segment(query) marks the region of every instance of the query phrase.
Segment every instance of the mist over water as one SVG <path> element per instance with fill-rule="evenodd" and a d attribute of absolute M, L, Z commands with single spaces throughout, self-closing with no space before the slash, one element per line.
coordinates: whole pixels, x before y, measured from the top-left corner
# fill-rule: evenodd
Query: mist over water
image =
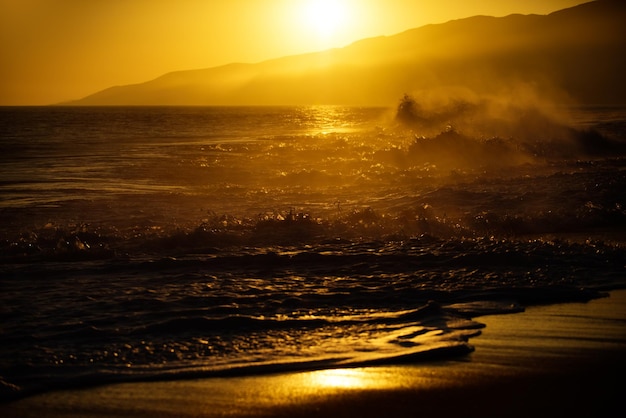
<path fill-rule="evenodd" d="M 562 108 L 454 94 L 441 99 L 417 94 L 403 99 L 398 109 L 329 107 L 194 107 L 0 108 L 0 268 L 2 317 L 0 374 L 4 398 L 81 383 L 254 373 L 420 360 L 427 357 L 461 355 L 472 350 L 468 338 L 478 335 L 481 325 L 471 318 L 485 313 L 518 311 L 526 304 L 588 299 L 624 284 L 623 240 L 626 225 L 625 110 L 621 108 Z"/>

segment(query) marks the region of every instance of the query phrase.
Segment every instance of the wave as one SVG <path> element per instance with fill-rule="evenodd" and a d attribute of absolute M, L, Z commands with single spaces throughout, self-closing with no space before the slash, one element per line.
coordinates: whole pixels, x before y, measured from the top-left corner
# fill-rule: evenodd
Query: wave
<path fill-rule="evenodd" d="M 476 119 L 494 106 L 475 102 L 455 110 L 421 115 L 417 121 L 393 122 L 371 129 L 371 112 L 357 118 L 359 130 L 316 132 L 314 122 L 299 130 L 292 114 L 312 114 L 312 109 L 273 109 L 271 121 L 257 109 L 217 109 L 229 115 L 222 131 L 203 137 L 207 126 L 221 126 L 215 109 L 189 109 L 202 122 L 190 127 L 188 138 L 153 138 L 141 123 L 130 136 L 80 143 L 80 153 L 63 166 L 58 163 L 73 142 L 62 136 L 30 150 L 30 159 L 9 159 L 6 179 L 0 186 L 12 204 L 2 205 L 3 228 L 0 239 L 1 320 L 0 397 L 11 399 L 38 391 L 106 382 L 264 373 L 411 361 L 465 354 L 472 350 L 468 340 L 480 333 L 480 314 L 520 312 L 527 305 L 591 299 L 624 285 L 624 253 L 626 161 L 613 147 L 592 136 L 570 139 L 570 130 L 546 124 L 536 115 L 520 125 L 492 117 Z M 229 129 L 252 114 L 254 123 L 241 127 L 246 136 L 233 139 Z M 135 109 L 138 116 L 168 113 L 162 109 Z M 33 159 L 42 164 L 31 184 L 22 181 L 33 177 Z M 79 138 L 88 125 L 68 132 L 68 138 Z M 94 128 L 106 130 L 111 118 L 105 117 Z M 259 132 L 258 121 L 275 128 Z M 450 129 L 439 125 L 454 118 Z M 536 148 L 535 139 L 548 146 Z M 594 146 L 585 149 L 586 137 Z"/>
<path fill-rule="evenodd" d="M 314 212 L 277 210 L 251 217 L 234 214 L 212 214 L 196 226 L 165 225 L 146 229 L 132 224 L 103 226 L 86 224 L 73 225 L 49 224 L 39 228 L 5 235 L 0 242 L 0 263 L 25 263 L 41 261 L 78 261 L 118 259 L 140 254 L 171 255 L 190 253 L 210 254 L 230 248 L 269 248 L 273 246 L 310 245 L 315 247 L 340 243 L 349 244 L 378 240 L 400 242 L 423 236 L 437 239 L 494 237 L 511 239 L 546 238 L 557 236 L 615 240 L 626 227 L 626 206 L 622 192 L 626 187 L 625 159 L 598 163 L 576 163 L 568 167 L 570 172 L 509 178 L 484 178 L 475 183 L 445 184 L 415 195 L 389 195 L 375 207 L 350 208 L 338 201 L 335 210 L 326 210 L 319 215 Z"/>
<path fill-rule="evenodd" d="M 120 338 L 120 331 L 104 334 L 91 328 L 75 329 L 70 333 L 50 330 L 45 336 L 34 337 L 33 345 L 49 345 L 52 340 L 57 346 L 55 350 L 58 357 L 63 345 L 81 344 L 81 354 L 75 354 L 69 348 L 65 358 L 53 360 L 33 356 L 22 362 L 23 353 L 12 366 L 3 365 L 0 394 L 0 400 L 9 401 L 43 391 L 119 382 L 217 377 L 314 370 L 336 367 L 354 367 L 422 361 L 463 355 L 473 351 L 467 340 L 480 334 L 481 324 L 454 314 L 451 309 L 444 309 L 436 304 L 431 303 L 409 311 L 378 313 L 340 317 L 285 319 L 235 316 L 220 318 L 193 317 L 171 319 L 127 332 Z M 111 352 L 91 351 L 105 340 L 109 341 L 108 348 Z M 171 341 L 167 336 L 176 335 L 176 342 Z M 298 337 L 303 340 L 297 343 L 294 337 Z"/>
<path fill-rule="evenodd" d="M 476 319 L 487 314 L 520 312 L 527 305 L 591 299 L 605 295 L 603 291 L 623 286 L 624 248 L 597 242 L 581 244 L 558 241 L 515 241 L 492 239 L 446 239 L 424 236 L 401 242 L 364 242 L 330 241 L 318 246 L 220 249 L 204 254 L 193 253 L 157 259 L 138 256 L 109 260 L 33 263 L 3 266 L 3 359 L 0 363 L 4 401 L 51 389 L 127 381 L 239 375 L 425 361 L 467 354 L 473 349 L 467 340 L 478 335 L 482 326 Z"/>
<path fill-rule="evenodd" d="M 449 99 L 437 105 L 420 104 L 413 96 L 405 95 L 398 105 L 396 118 L 400 123 L 428 136 L 416 136 L 416 141 L 409 147 L 408 160 L 413 161 L 434 161 L 445 166 L 458 168 L 482 166 L 490 167 L 513 166 L 540 160 L 556 160 L 625 155 L 626 143 L 604 135 L 594 128 L 575 128 L 556 115 L 553 108 L 549 111 L 547 107 L 529 103 L 513 104 L 490 98 L 475 99 L 471 101 L 463 99 Z M 446 126 L 444 131 L 436 133 L 442 126 Z"/>

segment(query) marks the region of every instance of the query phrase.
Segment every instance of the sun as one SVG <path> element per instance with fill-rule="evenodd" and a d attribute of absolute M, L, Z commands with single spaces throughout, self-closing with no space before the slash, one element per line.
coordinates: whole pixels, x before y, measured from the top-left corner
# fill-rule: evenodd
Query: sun
<path fill-rule="evenodd" d="M 297 45 L 300 50 L 318 51 L 341 47 L 358 40 L 366 27 L 364 22 L 371 22 L 371 8 L 365 0 L 284 0 L 284 5 L 276 15 L 284 24 L 283 29 L 287 35 L 284 41 Z"/>
<path fill-rule="evenodd" d="M 307 29 L 317 36 L 323 38 L 331 38 L 342 31 L 342 27 L 346 25 L 349 19 L 348 8 L 346 2 L 341 0 L 303 0 L 300 10 L 301 16 L 301 20 Z"/>

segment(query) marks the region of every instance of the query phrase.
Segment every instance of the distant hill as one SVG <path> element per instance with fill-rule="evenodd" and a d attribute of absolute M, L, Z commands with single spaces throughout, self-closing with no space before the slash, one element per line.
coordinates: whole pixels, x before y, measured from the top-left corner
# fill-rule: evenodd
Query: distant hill
<path fill-rule="evenodd" d="M 599 104 L 626 104 L 626 2 L 619 0 L 598 0 L 546 15 L 512 15 L 500 18 L 480 16 L 420 27 L 393 36 L 364 39 L 344 48 L 281 58 L 254 64 L 233 64 L 212 68 L 169 73 L 145 83 L 112 87 L 67 104 L 74 105 L 288 105 L 311 104 L 387 105 L 397 102 L 403 93 L 438 88 L 460 88 L 481 94 L 503 94 L 519 88 L 530 88 L 543 94 L 557 95 L 560 100 L 572 99 L 580 103 Z"/>

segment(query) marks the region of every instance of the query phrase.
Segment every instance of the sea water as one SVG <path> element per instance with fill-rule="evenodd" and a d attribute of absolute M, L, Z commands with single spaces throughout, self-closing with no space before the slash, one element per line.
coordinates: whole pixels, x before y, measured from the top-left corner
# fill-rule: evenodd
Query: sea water
<path fill-rule="evenodd" d="M 520 311 L 528 304 L 590 299 L 625 284 L 626 211 L 625 108 L 560 108 L 559 119 L 530 108 L 506 117 L 477 118 L 483 107 L 409 121 L 398 119 L 394 108 L 309 107 L 72 107 L 0 108 L 0 381 L 4 400 L 40 391 L 107 382 L 250 374 L 395 363 L 463 355 L 472 350 L 469 339 L 480 334 L 479 315 Z"/>

